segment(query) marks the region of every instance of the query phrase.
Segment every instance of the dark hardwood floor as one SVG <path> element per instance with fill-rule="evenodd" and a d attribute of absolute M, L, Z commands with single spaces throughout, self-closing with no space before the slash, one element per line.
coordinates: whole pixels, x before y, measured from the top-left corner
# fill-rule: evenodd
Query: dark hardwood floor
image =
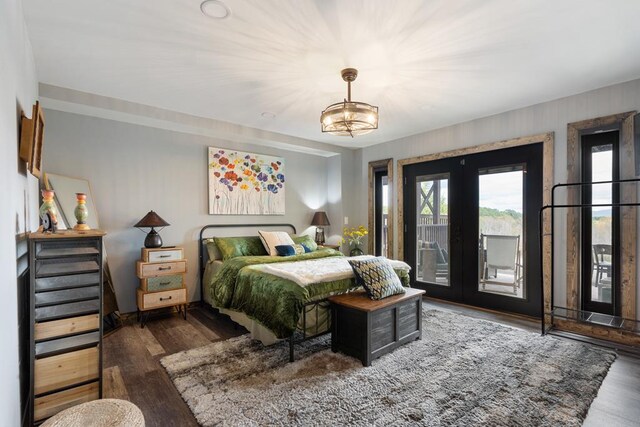
<path fill-rule="evenodd" d="M 147 426 L 198 426 L 195 419 L 177 391 L 159 361 L 164 356 L 242 334 L 247 331 L 237 326 L 225 316 L 221 316 L 204 307 L 192 307 L 186 321 L 174 313 L 167 313 L 151 318 L 143 330 L 132 318 L 124 326 L 104 339 L 104 397 L 120 398 L 132 401 L 143 411 Z M 640 426 L 640 358 L 629 354 L 619 353 L 590 409 L 584 425 L 589 427 L 600 426 Z M 538 323 L 529 319 L 476 309 L 435 300 L 424 299 L 425 308 L 444 310 L 492 321 L 534 332 L 539 332 Z"/>

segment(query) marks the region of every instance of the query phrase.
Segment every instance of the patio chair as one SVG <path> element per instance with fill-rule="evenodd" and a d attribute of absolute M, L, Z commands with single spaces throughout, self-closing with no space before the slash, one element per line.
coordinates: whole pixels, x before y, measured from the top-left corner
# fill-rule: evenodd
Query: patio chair
<path fill-rule="evenodd" d="M 484 254 L 483 266 L 480 281 L 484 291 L 486 288 L 486 284 L 508 286 L 513 288 L 513 293 L 517 295 L 517 290 L 521 285 L 523 279 L 522 274 L 522 268 L 520 248 L 520 235 L 515 236 L 507 235 L 493 235 L 481 234 L 481 254 Z M 513 281 L 502 281 L 498 280 L 498 270 L 506 270 L 513 271 Z M 491 280 L 489 272 L 495 272 L 495 280 Z"/>
<path fill-rule="evenodd" d="M 448 263 L 448 253 L 445 249 L 441 248 L 437 241 L 421 243 L 420 254 L 422 277 L 423 281 L 429 281 L 434 282 L 438 279 L 442 279 L 447 280 L 449 268 Z"/>
<path fill-rule="evenodd" d="M 611 269 L 612 267 L 611 262 L 606 260 L 605 256 L 612 256 L 612 245 L 608 244 L 593 244 L 594 268 L 596 272 L 596 286 L 602 282 L 604 274 L 606 274 L 608 278 L 611 274 Z"/>

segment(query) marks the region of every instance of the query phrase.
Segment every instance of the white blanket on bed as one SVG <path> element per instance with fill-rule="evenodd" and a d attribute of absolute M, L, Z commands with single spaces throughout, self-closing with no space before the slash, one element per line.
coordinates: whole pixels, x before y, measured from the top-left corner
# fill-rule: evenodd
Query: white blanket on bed
<path fill-rule="evenodd" d="M 303 287 L 313 283 L 319 283 L 352 278 L 354 277 L 354 273 L 347 259 L 370 259 L 375 257 L 368 255 L 349 258 L 345 257 L 332 257 L 303 261 L 268 264 L 264 264 L 257 266 L 260 270 L 273 275 L 290 280 Z M 402 261 L 394 260 L 388 260 L 394 269 L 410 270 L 410 266 Z"/>

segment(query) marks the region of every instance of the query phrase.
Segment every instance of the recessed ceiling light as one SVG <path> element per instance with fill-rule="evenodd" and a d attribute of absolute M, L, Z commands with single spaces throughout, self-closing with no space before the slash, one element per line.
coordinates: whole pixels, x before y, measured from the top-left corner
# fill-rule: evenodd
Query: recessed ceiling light
<path fill-rule="evenodd" d="M 231 11 L 222 1 L 218 0 L 206 0 L 201 3 L 200 8 L 203 14 L 211 18 L 218 19 L 226 19 L 231 15 Z"/>
<path fill-rule="evenodd" d="M 264 112 L 260 115 L 264 118 L 272 119 L 276 117 L 276 114 L 271 112 Z"/>

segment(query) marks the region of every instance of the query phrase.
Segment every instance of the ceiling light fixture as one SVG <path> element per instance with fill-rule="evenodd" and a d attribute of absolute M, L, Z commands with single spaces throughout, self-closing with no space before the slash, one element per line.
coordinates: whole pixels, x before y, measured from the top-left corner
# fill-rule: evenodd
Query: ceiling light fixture
<path fill-rule="evenodd" d="M 366 134 L 378 128 L 378 107 L 365 103 L 351 100 L 351 84 L 357 77 L 357 70 L 353 68 L 346 68 L 341 71 L 342 79 L 347 82 L 347 98 L 342 102 L 336 103 L 329 106 L 322 112 L 321 117 L 322 132 L 326 132 L 334 135 L 355 137 L 354 136 Z"/>
<path fill-rule="evenodd" d="M 276 117 L 275 113 L 266 111 L 268 112 L 262 112 L 261 115 L 264 118 L 270 119 L 274 119 Z"/>
<path fill-rule="evenodd" d="M 206 0 L 201 3 L 200 8 L 203 14 L 211 18 L 218 19 L 226 19 L 231 15 L 231 11 L 222 1 L 218 0 Z"/>

